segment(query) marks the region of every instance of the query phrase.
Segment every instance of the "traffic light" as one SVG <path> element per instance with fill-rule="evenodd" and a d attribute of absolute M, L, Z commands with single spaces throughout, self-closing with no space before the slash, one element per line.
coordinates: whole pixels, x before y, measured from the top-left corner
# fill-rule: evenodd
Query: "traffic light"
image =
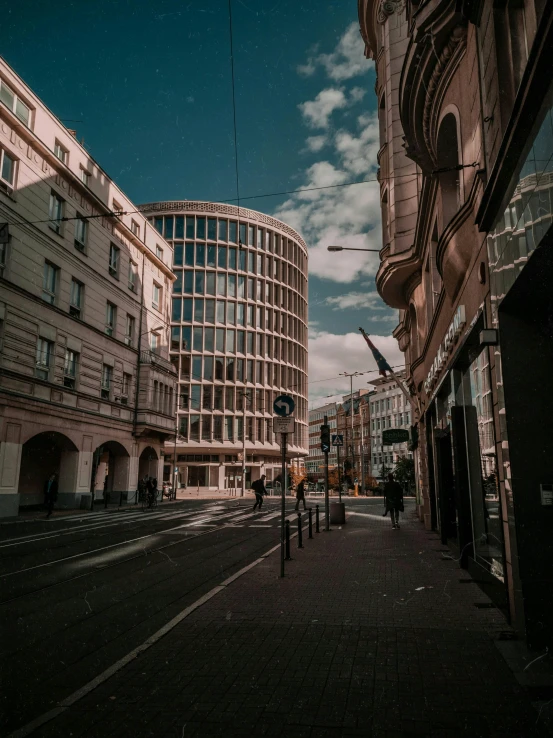
<path fill-rule="evenodd" d="M 330 425 L 320 425 L 320 434 L 321 450 L 327 454 L 330 450 L 331 441 L 330 430 Z"/>

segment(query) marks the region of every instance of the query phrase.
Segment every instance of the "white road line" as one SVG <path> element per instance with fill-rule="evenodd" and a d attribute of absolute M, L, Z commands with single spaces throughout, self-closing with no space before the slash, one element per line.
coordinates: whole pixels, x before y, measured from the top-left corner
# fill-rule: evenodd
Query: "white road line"
<path fill-rule="evenodd" d="M 275 526 L 270 525 L 256 524 L 251 524 L 246 527 L 253 528 L 272 528 Z"/>
<path fill-rule="evenodd" d="M 280 515 L 281 514 L 280 510 L 279 512 L 272 513 L 269 515 L 267 515 L 262 518 L 260 518 L 260 521 L 267 521 L 272 519 Z"/>

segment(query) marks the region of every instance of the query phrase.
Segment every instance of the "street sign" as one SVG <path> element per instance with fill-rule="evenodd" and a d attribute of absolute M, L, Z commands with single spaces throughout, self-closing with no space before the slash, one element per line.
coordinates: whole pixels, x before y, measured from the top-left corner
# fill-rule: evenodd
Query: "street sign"
<path fill-rule="evenodd" d="M 273 433 L 277 434 L 278 433 L 282 434 L 295 433 L 295 419 L 291 417 L 273 417 Z"/>
<path fill-rule="evenodd" d="M 343 435 L 332 435 L 332 445 L 335 446 L 343 446 Z"/>
<path fill-rule="evenodd" d="M 408 430 L 404 429 L 387 429 L 382 432 L 382 445 L 392 445 L 398 443 L 407 442 L 409 439 L 409 434 Z"/>
<path fill-rule="evenodd" d="M 287 395 L 279 395 L 275 400 L 273 406 L 274 414 L 283 417 L 287 417 L 293 414 L 295 407 L 295 403 L 292 397 Z"/>

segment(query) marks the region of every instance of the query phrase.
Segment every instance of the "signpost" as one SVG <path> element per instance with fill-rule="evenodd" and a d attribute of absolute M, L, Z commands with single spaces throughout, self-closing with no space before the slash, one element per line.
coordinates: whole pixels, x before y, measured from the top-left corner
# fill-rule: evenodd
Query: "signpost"
<path fill-rule="evenodd" d="M 344 439 L 343 435 L 339 434 L 333 434 L 332 437 L 332 445 L 336 447 L 337 451 L 338 482 L 339 499 L 339 503 L 341 503 L 342 488 L 341 475 L 340 449 L 342 446 L 343 448 Z"/>
<path fill-rule="evenodd" d="M 288 433 L 295 433 L 295 419 L 289 416 L 293 414 L 295 407 L 295 403 L 293 398 L 288 395 L 280 395 L 274 400 L 273 407 L 274 412 L 277 417 L 273 417 L 273 432 L 281 434 L 282 467 L 281 504 L 280 574 L 284 578 L 285 544 L 286 490 L 287 486 L 286 454 Z"/>
<path fill-rule="evenodd" d="M 408 430 L 404 429 L 387 429 L 382 432 L 382 445 L 391 445 L 395 444 L 409 441 L 409 434 Z"/>

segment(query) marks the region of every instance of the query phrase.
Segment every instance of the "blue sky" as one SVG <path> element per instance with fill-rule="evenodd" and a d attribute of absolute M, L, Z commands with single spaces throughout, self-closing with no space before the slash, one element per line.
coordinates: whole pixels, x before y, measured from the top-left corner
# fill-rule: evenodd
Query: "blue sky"
<path fill-rule="evenodd" d="M 357 252 L 328 253 L 326 245 L 335 244 L 380 249 L 380 214 L 377 182 L 333 188 L 295 195 L 245 198 L 308 187 L 322 187 L 375 178 L 378 143 L 373 63 L 364 58 L 355 0 L 232 0 L 238 142 L 241 204 L 280 217 L 301 232 L 310 248 L 310 400 L 317 406 L 329 396 L 349 390 L 349 382 L 335 378 L 341 372 L 373 370 L 374 363 L 357 329 L 362 324 L 393 366 L 403 362 L 391 333 L 396 324 L 396 314 L 382 303 L 374 288 L 377 254 Z M 53 111 L 82 137 L 89 151 L 135 203 L 167 199 L 197 199 L 229 201 L 236 196 L 229 34 L 228 0 L 162 0 L 154 5 L 143 0 L 80 0 L 39 5 L 33 0 L 20 0 L 7 9 L 3 19 L 3 56 Z M 374 374 L 356 378 L 354 387 L 364 386 Z"/>

